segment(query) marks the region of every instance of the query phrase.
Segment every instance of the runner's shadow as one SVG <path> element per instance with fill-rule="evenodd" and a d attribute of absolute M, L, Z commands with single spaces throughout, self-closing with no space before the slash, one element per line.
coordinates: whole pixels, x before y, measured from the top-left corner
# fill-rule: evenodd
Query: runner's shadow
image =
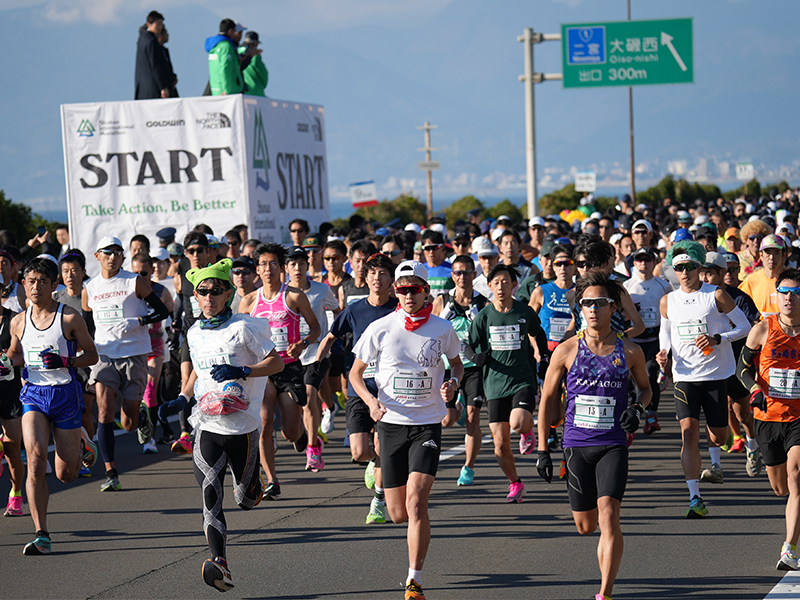
<path fill-rule="evenodd" d="M 775 585 L 783 575 L 759 577 L 755 576 L 733 577 L 672 578 L 668 579 L 617 579 L 614 590 L 614 598 L 629 600 L 651 600 L 655 598 L 696 598 L 698 590 L 703 589 L 703 600 L 761 600 L 763 596 L 763 585 Z"/>

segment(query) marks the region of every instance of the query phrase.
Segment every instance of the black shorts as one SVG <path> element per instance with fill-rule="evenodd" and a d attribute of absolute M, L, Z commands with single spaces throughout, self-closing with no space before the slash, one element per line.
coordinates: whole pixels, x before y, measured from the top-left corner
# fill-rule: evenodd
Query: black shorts
<path fill-rule="evenodd" d="M 567 486 L 571 510 L 577 512 L 589 511 L 597 508 L 597 499 L 606 496 L 613 498 L 621 502 L 626 488 L 628 469 L 628 447 L 621 445 L 602 445 L 604 446 L 568 447 L 563 449 L 567 473 Z"/>
<path fill-rule="evenodd" d="M 750 394 L 735 374 L 726 379 L 727 391 L 727 395 L 734 400 L 738 400 L 747 399 L 749 405 L 749 400 Z"/>
<path fill-rule="evenodd" d="M 346 403 L 346 425 L 350 434 L 359 433 L 369 433 L 373 430 L 375 423 L 370 415 L 370 410 L 366 403 L 358 396 L 348 396 Z"/>
<path fill-rule="evenodd" d="M 488 402 L 489 422 L 492 423 L 502 422 L 507 423 L 510 419 L 511 410 L 518 408 L 522 408 L 532 414 L 535 408 L 535 392 L 533 386 L 527 386 L 512 395 L 497 399 L 490 399 Z"/>
<path fill-rule="evenodd" d="M 285 393 L 289 394 L 293 401 L 300 406 L 305 406 L 307 403 L 307 393 L 304 381 L 303 367 L 299 360 L 284 365 L 283 371 L 272 376 L 271 379 L 276 388 L 278 394 Z"/>
<path fill-rule="evenodd" d="M 709 427 L 716 428 L 728 427 L 728 420 L 727 385 L 725 380 L 716 380 L 714 381 L 698 382 L 680 381 L 674 383 L 675 410 L 679 420 L 690 418 L 699 420 L 701 411 L 705 414 L 706 423 Z"/>
<path fill-rule="evenodd" d="M 381 465 L 384 489 L 397 488 L 406 485 L 410 472 L 417 472 L 427 474 L 435 477 L 438 467 L 441 448 L 441 434 L 442 428 L 440 423 L 424 425 L 401 425 L 379 422 L 377 427 L 381 452 Z"/>
<path fill-rule="evenodd" d="M 464 396 L 467 406 L 473 406 L 480 409 L 483 405 L 485 400 L 484 393 L 482 375 L 482 369 L 479 367 L 470 367 L 465 368 L 463 377 L 460 383 L 460 389 Z"/>
<path fill-rule="evenodd" d="M 328 358 L 330 359 L 330 369 L 329 374 L 331 377 L 335 377 L 343 375 L 347 372 L 345 361 L 345 355 L 343 350 L 341 347 L 341 342 L 337 340 L 334 345 Z"/>
<path fill-rule="evenodd" d="M 326 358 L 320 362 L 303 366 L 303 380 L 305 385 L 309 385 L 314 387 L 318 392 L 324 380 L 330 366 L 330 358 Z"/>
<path fill-rule="evenodd" d="M 786 463 L 789 450 L 794 446 L 800 446 L 800 419 L 789 422 L 769 422 L 756 419 L 754 426 L 754 433 L 765 464 L 771 467 L 779 466 Z"/>
<path fill-rule="evenodd" d="M 0 419 L 9 420 L 21 418 L 23 411 L 20 395 L 22 385 L 18 376 L 13 380 L 0 382 Z"/>

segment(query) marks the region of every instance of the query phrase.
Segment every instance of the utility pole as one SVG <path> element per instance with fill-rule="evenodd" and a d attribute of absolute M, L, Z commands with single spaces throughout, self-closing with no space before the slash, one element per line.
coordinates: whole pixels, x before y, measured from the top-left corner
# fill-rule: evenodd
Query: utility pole
<path fill-rule="evenodd" d="M 518 41 L 524 43 L 524 74 L 519 77 L 519 81 L 525 83 L 525 112 L 526 134 L 526 172 L 528 219 L 538 215 L 538 208 L 536 182 L 535 112 L 534 84 L 550 80 L 561 80 L 563 76 L 559 73 L 550 74 L 534 72 L 534 58 L 533 45 L 545 41 L 561 41 L 561 34 L 546 34 L 534 32 L 532 28 L 525 28 L 523 35 L 517 37 Z"/>
<path fill-rule="evenodd" d="M 632 206 L 636 207 L 635 176 L 634 140 L 633 117 L 633 103 L 632 86 L 628 86 L 629 115 L 629 130 L 630 152 L 630 193 Z M 627 20 L 631 21 L 631 4 L 630 0 L 627 0 Z"/>
<path fill-rule="evenodd" d="M 439 169 L 439 163 L 431 161 L 431 152 L 439 149 L 431 147 L 430 134 L 430 130 L 438 128 L 436 125 L 431 125 L 427 120 L 423 126 L 418 126 L 415 128 L 424 130 L 425 147 L 416 149 L 419 151 L 424 151 L 426 158 L 424 163 L 418 163 L 418 169 L 427 171 L 427 211 L 429 220 L 433 215 L 432 190 L 432 170 Z"/>

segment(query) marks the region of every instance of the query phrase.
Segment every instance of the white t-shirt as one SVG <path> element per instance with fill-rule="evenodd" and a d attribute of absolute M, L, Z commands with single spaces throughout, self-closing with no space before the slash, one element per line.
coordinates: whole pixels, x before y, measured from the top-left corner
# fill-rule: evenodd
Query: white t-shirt
<path fill-rule="evenodd" d="M 218 383 L 211 378 L 210 373 L 216 364 L 229 364 L 235 366 L 249 366 L 260 362 L 275 348 L 267 319 L 255 318 L 242 313 L 234 315 L 226 322 L 214 329 L 201 329 L 199 322 L 195 322 L 186 334 L 193 366 L 198 375 L 193 392 L 198 403 L 193 409 L 189 423 L 204 430 L 225 435 L 244 434 L 261 428 L 260 409 L 268 377 L 250 377 L 245 380 L 234 380 Z M 217 414 L 223 406 L 225 414 Z"/>
<path fill-rule="evenodd" d="M 406 331 L 404 312 L 396 311 L 368 325 L 353 350 L 353 354 L 365 363 L 376 361 L 375 381 L 378 387 L 378 399 L 388 410 L 381 420 L 390 424 L 408 425 L 425 425 L 439 423 L 448 412 L 439 391 L 444 379 L 445 367 L 443 355 L 452 360 L 460 354 L 461 344 L 451 322 L 432 315 L 417 331 Z"/>
<path fill-rule="evenodd" d="M 629 293 L 643 320 L 646 331 L 655 329 L 660 326 L 660 301 L 663 296 L 672 291 L 670 284 L 666 281 L 658 277 L 654 277 L 646 281 L 640 277 L 639 272 L 634 272 L 633 276 L 622 284 Z M 642 334 L 634 340 L 638 341 L 650 341 L 658 339 L 657 333 L 649 335 Z"/>
<path fill-rule="evenodd" d="M 314 363 L 320 340 L 328 334 L 329 326 L 327 312 L 339 307 L 339 302 L 328 285 L 314 281 L 310 281 L 310 288 L 304 292 L 319 323 L 321 331 L 318 341 L 312 344 L 301 353 L 300 360 L 303 365 Z M 301 314 L 299 326 L 301 339 L 305 339 L 310 330 L 308 325 Z"/>

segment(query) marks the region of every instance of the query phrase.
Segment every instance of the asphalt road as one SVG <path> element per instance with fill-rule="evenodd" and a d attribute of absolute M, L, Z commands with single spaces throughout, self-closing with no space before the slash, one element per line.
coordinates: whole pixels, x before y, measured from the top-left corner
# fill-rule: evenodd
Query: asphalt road
<path fill-rule="evenodd" d="M 93 467 L 93 477 L 65 485 L 50 477 L 49 529 L 53 540 L 53 554 L 40 557 L 22 556 L 22 546 L 34 537 L 26 504 L 24 517 L 0 519 L 0 598 L 199 598 L 219 596 L 202 582 L 199 569 L 208 552 L 202 532 L 200 492 L 192 474 L 190 457 L 172 454 L 162 446 L 160 454 L 143 456 L 133 434 L 117 437 L 117 462 L 124 491 L 101 494 L 102 465 Z M 678 424 L 664 413 L 661 432 L 648 437 L 639 433 L 631 449 L 631 470 L 622 512 L 625 551 L 613 599 L 696 598 L 710 600 L 762 599 L 783 576 L 774 569 L 783 539 L 783 501 L 772 494 L 765 473 L 752 480 L 745 474 L 744 455 L 723 455 L 724 485 L 701 485 L 710 515 L 701 521 L 684 519 L 688 495 L 680 468 Z M 225 507 L 229 530 L 229 561 L 236 587 L 227 598 L 331 599 L 400 599 L 407 568 L 405 525 L 364 525 L 372 493 L 363 484 L 363 468 L 350 463 L 349 451 L 342 446 L 344 424 L 341 416 L 324 452 L 326 469 L 317 475 L 303 470 L 306 458 L 283 441 L 277 456 L 284 499 L 245 512 L 236 508 L 229 485 L 226 489 Z M 547 485 L 536 475 L 534 454 L 517 460 L 527 493 L 523 504 L 505 504 L 507 485 L 488 445 L 483 446 L 476 469 L 476 484 L 468 489 L 454 485 L 464 458 L 460 453 L 442 462 L 431 498 L 433 537 L 424 571 L 423 586 L 429 599 L 592 599 L 600 586 L 596 552 L 598 534 L 581 537 L 574 528 L 563 481 Z M 463 428 L 445 431 L 444 448 L 454 448 L 463 442 Z M 9 488 L 7 474 L 0 479 L 0 498 L 5 498 Z"/>

